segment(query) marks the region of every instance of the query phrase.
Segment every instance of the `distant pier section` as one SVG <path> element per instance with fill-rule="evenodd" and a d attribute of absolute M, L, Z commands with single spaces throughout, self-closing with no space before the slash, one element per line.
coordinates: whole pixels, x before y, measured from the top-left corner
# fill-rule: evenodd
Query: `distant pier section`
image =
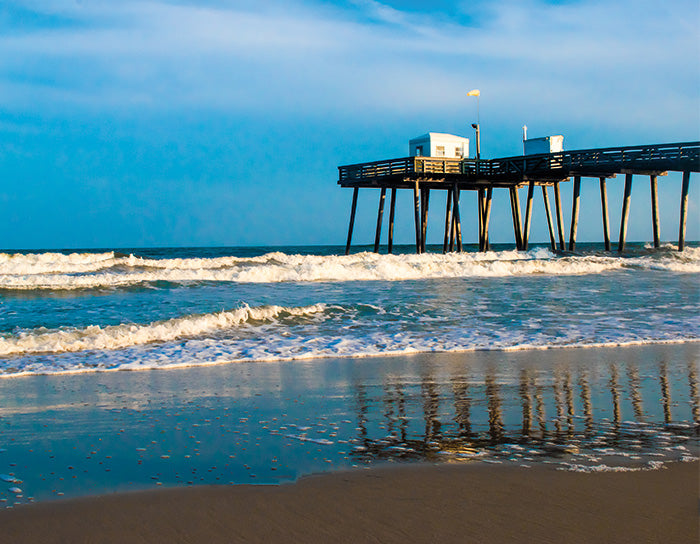
<path fill-rule="evenodd" d="M 374 251 L 379 252 L 386 193 L 390 188 L 388 251 L 392 252 L 397 189 L 413 190 L 416 252 L 421 253 L 425 251 L 430 191 L 447 191 L 443 245 L 443 252 L 462 251 L 462 224 L 460 216 L 460 193 L 465 190 L 478 192 L 478 236 L 480 252 L 489 250 L 489 228 L 493 190 L 498 189 L 509 190 L 516 249 L 527 250 L 532 219 L 532 207 L 536 185 L 541 188 L 551 247 L 554 251 L 567 249 L 560 189 L 560 183 L 573 181 L 573 197 L 567 250 L 575 250 L 579 213 L 581 178 L 597 178 L 600 187 L 603 240 L 607 251 L 611 249 L 606 180 L 624 174 L 624 192 L 617 250 L 624 251 L 631 200 L 633 176 L 649 177 L 651 196 L 651 215 L 654 247 L 660 247 L 659 211 L 656 179 L 672 171 L 682 172 L 678 250 L 684 250 L 690 174 L 700 172 L 700 141 L 690 142 L 562 151 L 560 136 L 523 141 L 526 155 L 492 159 L 476 159 L 468 157 L 468 140 L 454 135 L 429 133 L 410 142 L 409 149 L 412 156 L 350 165 L 340 166 L 338 184 L 353 189 L 353 193 L 346 248 L 346 254 L 350 252 L 359 188 L 380 189 Z M 523 215 L 518 192 L 522 187 L 527 189 L 525 210 Z M 551 212 L 549 186 L 553 188 L 554 218 Z M 543 142 L 551 152 L 531 154 L 542 149 Z"/>

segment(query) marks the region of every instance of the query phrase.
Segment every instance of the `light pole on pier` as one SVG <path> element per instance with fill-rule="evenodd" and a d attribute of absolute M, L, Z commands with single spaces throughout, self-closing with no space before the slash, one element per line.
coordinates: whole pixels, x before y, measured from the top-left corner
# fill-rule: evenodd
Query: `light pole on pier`
<path fill-rule="evenodd" d="M 466 96 L 475 96 L 477 100 L 477 123 L 472 125 L 476 132 L 476 157 L 477 161 L 480 160 L 480 118 L 479 105 L 480 89 L 475 89 L 468 92 Z"/>

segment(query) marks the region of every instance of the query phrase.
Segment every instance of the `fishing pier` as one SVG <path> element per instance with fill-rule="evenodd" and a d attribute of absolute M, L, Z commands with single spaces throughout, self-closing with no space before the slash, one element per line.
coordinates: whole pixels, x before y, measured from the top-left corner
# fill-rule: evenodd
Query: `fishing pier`
<path fill-rule="evenodd" d="M 397 189 L 413 190 L 416 252 L 425 252 L 430 191 L 439 190 L 447 192 L 444 228 L 443 252 L 462 251 L 462 224 L 460 216 L 460 193 L 465 190 L 478 192 L 478 238 L 480 252 L 489 250 L 489 226 L 494 188 L 509 191 L 515 242 L 517 250 L 528 250 L 533 202 L 537 185 L 541 190 L 552 250 L 567 250 L 566 245 L 560 183 L 573 182 L 573 195 L 568 243 L 568 251 L 575 251 L 579 214 L 581 178 L 599 179 L 603 235 L 606 252 L 611 250 L 606 180 L 624 174 L 625 183 L 617 251 L 624 252 L 631 199 L 633 176 L 648 176 L 650 181 L 653 240 L 655 248 L 660 246 L 658 197 L 657 190 L 658 177 L 666 175 L 669 171 L 682 172 L 678 250 L 684 250 L 690 174 L 700 172 L 700 141 L 691 142 L 577 150 L 491 159 L 483 159 L 417 156 L 340 166 L 338 184 L 342 187 L 354 188 L 345 254 L 350 253 L 359 188 L 380 189 L 374 249 L 374 253 L 379 251 L 387 188 L 391 190 L 389 207 L 388 252 L 392 253 Z M 527 188 L 524 220 L 518 195 L 521 188 Z M 549 191 L 550 185 L 553 189 L 555 220 L 552 215 Z"/>

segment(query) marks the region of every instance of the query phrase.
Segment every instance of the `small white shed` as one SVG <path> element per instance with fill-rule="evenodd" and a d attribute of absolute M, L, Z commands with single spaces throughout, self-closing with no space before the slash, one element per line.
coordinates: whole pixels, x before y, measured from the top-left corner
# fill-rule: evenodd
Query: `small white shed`
<path fill-rule="evenodd" d="M 563 135 L 556 135 L 554 136 L 527 139 L 523 140 L 524 150 L 524 155 L 558 153 L 563 151 Z"/>
<path fill-rule="evenodd" d="M 447 157 L 448 158 L 467 158 L 469 155 L 469 139 L 455 135 L 442 133 L 430 132 L 410 140 L 409 143 L 409 156 Z"/>

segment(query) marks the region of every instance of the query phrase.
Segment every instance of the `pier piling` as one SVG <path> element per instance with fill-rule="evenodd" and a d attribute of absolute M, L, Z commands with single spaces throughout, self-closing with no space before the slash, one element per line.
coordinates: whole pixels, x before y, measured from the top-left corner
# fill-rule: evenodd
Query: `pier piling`
<path fill-rule="evenodd" d="M 599 177 L 601 198 L 602 220 L 605 251 L 611 251 L 610 237 L 609 232 L 609 224 L 608 207 L 606 185 L 606 177 Z"/>
<path fill-rule="evenodd" d="M 448 246 L 450 239 L 451 235 L 452 215 L 452 191 L 447 190 L 447 195 L 446 205 L 445 220 L 445 226 L 443 248 L 443 254 L 448 252 Z"/>
<path fill-rule="evenodd" d="M 379 247 L 382 227 L 384 206 L 386 193 L 386 188 L 381 188 L 378 211 L 376 228 L 374 248 L 374 252 L 377 253 L 379 252 Z"/>
<path fill-rule="evenodd" d="M 564 237 L 564 231 L 562 211 L 560 190 L 559 187 L 559 182 L 554 182 L 553 186 L 554 188 L 555 209 L 556 215 L 558 233 L 559 241 L 559 247 L 562 251 L 566 249 Z"/>
<path fill-rule="evenodd" d="M 653 241 L 655 249 L 660 247 L 660 231 L 659 218 L 658 203 L 657 180 L 657 175 L 650 175 L 651 206 L 652 210 Z"/>
<path fill-rule="evenodd" d="M 416 251 L 419 255 L 421 252 L 421 236 L 420 213 L 420 190 L 419 183 L 420 182 L 416 181 L 414 187 L 414 211 L 415 229 L 416 247 Z"/>
<path fill-rule="evenodd" d="M 391 191 L 390 206 L 389 224 L 388 231 L 388 253 L 391 254 L 393 250 L 393 239 L 394 227 L 395 209 L 396 197 L 397 189 L 393 187 Z"/>
<path fill-rule="evenodd" d="M 686 224 L 688 201 L 689 182 L 690 176 L 690 171 L 684 171 L 683 173 L 681 194 L 680 213 L 679 238 L 678 247 L 678 251 L 683 251 L 685 242 Z"/>
<path fill-rule="evenodd" d="M 552 250 L 556 251 L 557 248 L 553 222 L 550 205 L 548 193 L 546 185 L 542 185 L 541 189 L 542 189 L 543 200 L 547 221 L 550 240 L 550 245 Z"/>
<path fill-rule="evenodd" d="M 619 237 L 618 252 L 623 252 L 625 244 L 627 227 L 628 223 L 631 195 L 632 183 L 633 175 L 629 173 L 625 175 L 625 182 L 623 204 Z"/>
<path fill-rule="evenodd" d="M 346 248 L 345 254 L 348 255 L 350 251 L 352 237 L 355 219 L 355 217 L 359 188 L 355 186 L 353 193 L 350 218 L 349 225 Z"/>
<path fill-rule="evenodd" d="M 522 249 L 526 251 L 528 247 L 530 228 L 532 213 L 532 208 L 534 192 L 535 182 L 531 180 L 528 185 L 528 190 L 527 197 L 525 218 L 525 222 L 523 230 L 523 239 L 522 241 L 523 247 Z"/>
<path fill-rule="evenodd" d="M 575 247 L 578 223 L 579 215 L 580 194 L 581 180 L 580 176 L 574 176 L 573 188 L 572 211 L 569 244 L 568 251 L 574 251 Z"/>

